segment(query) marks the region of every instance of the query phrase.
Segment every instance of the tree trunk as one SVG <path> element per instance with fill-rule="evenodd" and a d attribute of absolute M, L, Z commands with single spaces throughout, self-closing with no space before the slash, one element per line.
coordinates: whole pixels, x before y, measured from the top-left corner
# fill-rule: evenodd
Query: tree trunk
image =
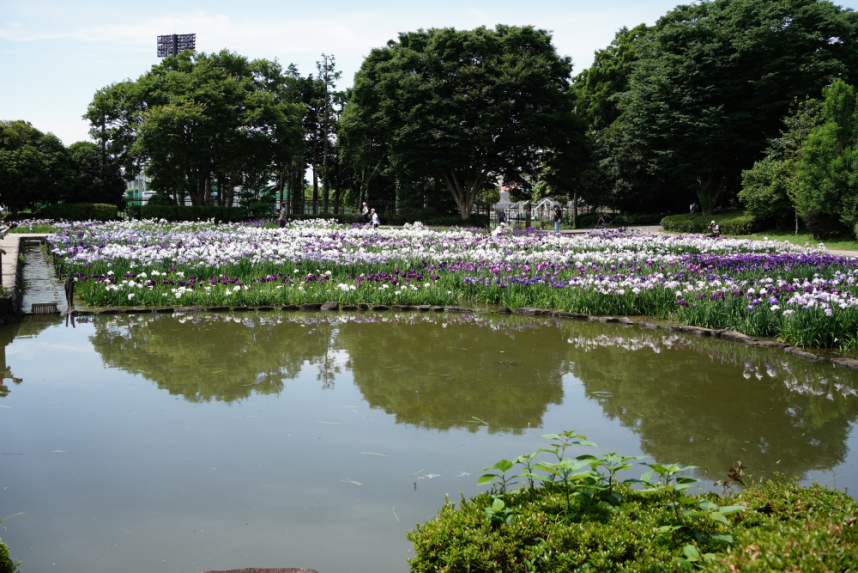
<path fill-rule="evenodd" d="M 486 174 L 481 174 L 474 179 L 466 177 L 462 178 L 453 170 L 448 170 L 441 173 L 459 208 L 460 214 L 463 220 L 467 219 L 470 215 L 478 191 L 482 186 L 485 181 Z"/>
<path fill-rule="evenodd" d="M 312 175 L 313 179 L 312 210 L 313 215 L 317 215 L 318 189 L 318 182 L 316 166 L 317 162 L 317 145 L 314 140 L 313 151 L 313 156 Z"/>
<path fill-rule="evenodd" d="M 701 176 L 698 180 L 700 187 L 697 194 L 701 204 L 701 209 L 705 208 L 707 215 L 712 215 L 715 206 L 724 189 L 726 178 L 725 176 L 720 176 L 714 171 L 706 175 Z"/>
<path fill-rule="evenodd" d="M 342 165 L 341 162 L 338 162 L 337 167 L 337 172 L 335 193 L 334 210 L 335 215 L 340 213 L 341 187 L 341 169 Z"/>
<path fill-rule="evenodd" d="M 577 215 L 578 211 L 577 200 L 577 191 L 573 193 L 573 219 L 572 223 L 573 229 L 577 229 Z"/>

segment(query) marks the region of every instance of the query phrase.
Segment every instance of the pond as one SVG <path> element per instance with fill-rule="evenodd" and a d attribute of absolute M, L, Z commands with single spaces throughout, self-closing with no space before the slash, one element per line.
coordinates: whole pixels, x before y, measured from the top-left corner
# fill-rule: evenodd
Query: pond
<path fill-rule="evenodd" d="M 842 487 L 858 488 L 856 428 L 858 374 L 826 364 L 808 363 L 780 351 L 621 325 L 482 314 L 252 312 L 124 315 L 69 318 L 35 317 L 0 327 L 4 375 L 0 397 L 3 516 L 26 511 L 6 522 L 2 538 L 26 571 L 152 572 L 267 567 L 311 567 L 322 571 L 405 572 L 411 551 L 404 532 L 435 515 L 448 493 L 452 500 L 484 490 L 475 484 L 483 467 L 548 445 L 538 435 L 576 428 L 605 450 L 698 466 L 695 475 L 709 487 L 740 459 L 756 477 L 778 472 Z"/>

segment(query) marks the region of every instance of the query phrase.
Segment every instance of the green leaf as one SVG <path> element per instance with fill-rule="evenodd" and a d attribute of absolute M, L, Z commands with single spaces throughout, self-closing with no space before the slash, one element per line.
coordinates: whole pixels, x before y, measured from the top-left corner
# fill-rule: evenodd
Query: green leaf
<path fill-rule="evenodd" d="M 700 560 L 701 556 L 699 550 L 695 546 L 691 545 L 687 545 L 683 547 L 683 554 L 687 557 L 689 561 L 696 561 Z"/>
<path fill-rule="evenodd" d="M 651 479 L 654 473 L 653 471 L 648 471 L 641 475 L 640 480 L 643 482 L 649 482 Z"/>
<path fill-rule="evenodd" d="M 500 499 L 495 499 L 492 505 L 492 507 L 493 511 L 497 512 L 503 510 L 505 506 L 505 503 Z"/>
<path fill-rule="evenodd" d="M 497 474 L 485 474 L 480 477 L 478 481 L 478 485 L 484 484 L 492 481 L 499 476 L 495 475 Z"/>
<path fill-rule="evenodd" d="M 724 515 L 718 512 L 711 512 L 707 514 L 711 520 L 715 521 L 729 525 L 729 523 L 727 520 L 724 516 Z"/>
<path fill-rule="evenodd" d="M 715 540 L 724 541 L 731 544 L 734 542 L 732 535 L 728 534 L 724 534 L 718 533 L 720 534 L 710 534 L 710 537 Z"/>
<path fill-rule="evenodd" d="M 719 512 L 723 514 L 727 514 L 739 511 L 743 511 L 747 508 L 744 506 L 723 506 L 718 509 Z"/>
<path fill-rule="evenodd" d="M 509 470 L 513 467 L 513 463 L 509 460 L 503 459 L 496 463 L 492 467 L 504 472 Z"/>

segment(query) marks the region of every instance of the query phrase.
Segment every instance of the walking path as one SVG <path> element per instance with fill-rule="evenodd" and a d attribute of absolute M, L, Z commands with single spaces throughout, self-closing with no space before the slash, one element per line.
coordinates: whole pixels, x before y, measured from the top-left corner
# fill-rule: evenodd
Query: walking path
<path fill-rule="evenodd" d="M 23 289 L 24 293 L 19 293 L 19 312 L 30 312 L 33 302 L 58 302 L 58 310 L 63 311 L 66 307 L 63 286 L 56 277 L 50 261 L 44 257 L 37 251 L 32 251 L 27 257 Z M 19 258 L 20 253 L 19 249 L 20 239 L 29 237 L 38 238 L 46 236 L 45 234 L 9 234 L 0 240 L 0 247 L 7 252 L 2 257 L 2 286 L 11 290 L 15 287 L 15 281 L 18 264 L 22 264 Z M 38 249 L 38 246 L 29 247 L 25 249 Z"/>

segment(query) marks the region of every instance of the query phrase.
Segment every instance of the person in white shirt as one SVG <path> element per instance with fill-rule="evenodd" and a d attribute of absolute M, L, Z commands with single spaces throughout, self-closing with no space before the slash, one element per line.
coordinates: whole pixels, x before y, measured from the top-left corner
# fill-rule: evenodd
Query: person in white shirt
<path fill-rule="evenodd" d="M 364 220 L 366 222 L 369 218 L 369 210 L 365 201 L 364 203 L 363 201 L 361 213 Z"/>
<path fill-rule="evenodd" d="M 371 220 L 373 229 L 378 229 L 379 225 L 379 218 L 374 208 L 371 211 Z"/>
<path fill-rule="evenodd" d="M 505 228 L 505 224 L 504 222 L 500 222 L 496 228 L 492 231 L 492 236 L 496 236 L 500 235 L 504 232 Z"/>
<path fill-rule="evenodd" d="M 708 227 L 709 235 L 707 236 L 712 237 L 716 237 L 720 236 L 720 226 L 713 220 Z"/>

